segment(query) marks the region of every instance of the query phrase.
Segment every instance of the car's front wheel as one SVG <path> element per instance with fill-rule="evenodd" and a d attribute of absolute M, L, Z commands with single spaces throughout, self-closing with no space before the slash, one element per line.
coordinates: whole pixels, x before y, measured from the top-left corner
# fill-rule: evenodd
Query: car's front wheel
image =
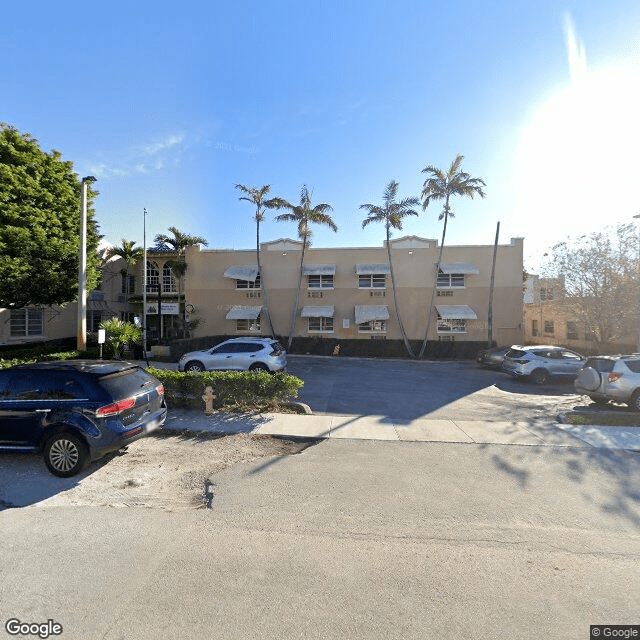
<path fill-rule="evenodd" d="M 70 477 L 77 474 L 87 465 L 89 457 L 86 445 L 82 439 L 77 435 L 67 432 L 62 432 L 54 435 L 47 440 L 44 447 L 44 460 L 50 472 L 55 475 L 61 477 Z"/>
<path fill-rule="evenodd" d="M 628 400 L 628 405 L 632 410 L 637 412 L 640 411 L 640 389 L 637 389 L 632 395 L 629 401 Z"/>
<path fill-rule="evenodd" d="M 533 383 L 537 385 L 542 385 L 546 384 L 549 380 L 549 373 L 544 369 L 535 369 L 531 374 L 530 378 Z"/>
<path fill-rule="evenodd" d="M 186 364 L 184 368 L 185 372 L 201 372 L 205 370 L 205 369 L 202 363 L 197 361 L 191 361 Z"/>
<path fill-rule="evenodd" d="M 251 371 L 260 371 L 269 372 L 269 369 L 265 364 L 261 363 L 255 363 L 248 369 Z"/>

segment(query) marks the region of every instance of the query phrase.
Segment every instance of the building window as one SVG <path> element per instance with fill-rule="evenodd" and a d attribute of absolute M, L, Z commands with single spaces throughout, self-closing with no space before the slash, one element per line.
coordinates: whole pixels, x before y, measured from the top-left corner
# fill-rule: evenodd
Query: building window
<path fill-rule="evenodd" d="M 464 281 L 464 274 L 459 273 L 457 274 L 454 273 L 450 274 L 445 273 L 439 270 L 437 280 L 437 288 L 463 288 L 465 284 Z"/>
<path fill-rule="evenodd" d="M 321 275 L 308 275 L 308 288 L 313 289 L 319 289 L 334 288 L 334 278 L 333 274 L 323 274 Z"/>
<path fill-rule="evenodd" d="M 567 321 L 567 339 L 572 340 L 579 340 L 578 333 L 578 326 L 576 322 L 572 321 Z"/>
<path fill-rule="evenodd" d="M 238 278 L 236 281 L 236 289 L 261 289 L 260 274 L 257 274 L 255 281 L 239 280 Z"/>
<path fill-rule="evenodd" d="M 42 336 L 43 330 L 43 312 L 39 309 L 28 308 L 24 309 L 11 310 L 10 323 L 10 335 L 13 337 L 27 337 Z"/>
<path fill-rule="evenodd" d="M 541 301 L 548 300 L 553 300 L 554 298 L 553 289 L 551 288 L 540 288 L 540 299 Z"/>
<path fill-rule="evenodd" d="M 467 329 L 465 319 L 445 319 L 438 316 L 437 333 L 442 334 L 455 334 L 466 333 Z"/>
<path fill-rule="evenodd" d="M 135 294 L 135 275 L 125 273 L 121 273 L 121 294 Z"/>
<path fill-rule="evenodd" d="M 532 321 L 532 336 L 534 336 L 534 337 L 539 335 L 538 320 L 534 319 Z"/>
<path fill-rule="evenodd" d="M 544 323 L 544 333 L 553 335 L 554 333 L 554 321 L 545 320 Z"/>
<path fill-rule="evenodd" d="M 387 320 L 372 320 L 372 321 L 360 323 L 358 326 L 359 333 L 385 333 L 387 330 Z"/>
<path fill-rule="evenodd" d="M 260 315 L 255 319 L 236 319 L 236 332 L 260 332 L 261 328 Z"/>
<path fill-rule="evenodd" d="M 334 332 L 334 317 L 308 317 L 308 332 Z"/>
<path fill-rule="evenodd" d="M 158 290 L 159 284 L 159 270 L 156 264 L 148 260 L 147 265 L 147 287 L 146 285 L 147 292 L 154 292 Z"/>
<path fill-rule="evenodd" d="M 367 289 L 374 288 L 386 288 L 386 274 L 360 274 L 358 277 L 358 287 Z"/>
<path fill-rule="evenodd" d="M 177 290 L 176 282 L 175 278 L 171 269 L 167 264 L 163 268 L 162 285 L 162 289 L 163 293 L 175 293 Z"/>
<path fill-rule="evenodd" d="M 102 312 L 98 310 L 88 310 L 87 313 L 87 323 L 86 321 L 87 331 L 93 333 L 97 333 L 100 327 L 99 325 L 102 321 Z"/>

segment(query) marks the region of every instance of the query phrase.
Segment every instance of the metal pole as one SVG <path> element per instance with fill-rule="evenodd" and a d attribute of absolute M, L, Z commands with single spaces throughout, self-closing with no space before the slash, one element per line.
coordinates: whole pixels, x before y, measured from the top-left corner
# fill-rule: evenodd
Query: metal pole
<path fill-rule="evenodd" d="M 147 304 L 146 300 L 147 286 L 147 259 L 146 236 L 146 214 L 147 216 L 146 207 L 143 210 L 143 284 L 143 298 L 142 321 L 143 330 L 142 331 L 143 343 L 144 357 L 148 365 L 147 352 L 147 322 L 146 318 Z"/>
<path fill-rule="evenodd" d="M 88 183 L 96 181 L 96 178 L 92 176 L 82 177 L 81 190 L 81 234 L 80 241 L 79 272 L 78 279 L 79 283 L 78 296 L 77 340 L 77 351 L 86 351 L 86 319 L 87 291 L 86 289 L 87 279 L 87 201 Z"/>

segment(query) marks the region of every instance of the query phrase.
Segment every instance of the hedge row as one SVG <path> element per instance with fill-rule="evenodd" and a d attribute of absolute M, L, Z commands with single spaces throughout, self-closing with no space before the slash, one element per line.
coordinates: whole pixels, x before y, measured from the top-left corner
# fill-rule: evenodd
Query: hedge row
<path fill-rule="evenodd" d="M 179 407 L 202 410 L 206 407 L 202 397 L 205 393 L 207 387 L 211 387 L 214 398 L 212 408 L 217 409 L 225 407 L 249 407 L 258 408 L 288 403 L 297 397 L 299 389 L 304 385 L 302 380 L 294 376 L 281 372 L 273 374 L 265 372 L 226 372 L 220 371 L 196 373 L 187 373 L 150 367 L 145 370 L 160 380 L 164 386 L 166 399 L 170 407 Z"/>

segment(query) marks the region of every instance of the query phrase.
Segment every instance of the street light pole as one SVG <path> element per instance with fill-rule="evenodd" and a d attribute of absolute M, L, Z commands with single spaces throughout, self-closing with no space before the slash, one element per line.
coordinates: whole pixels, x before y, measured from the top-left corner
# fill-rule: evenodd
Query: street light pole
<path fill-rule="evenodd" d="M 81 235 L 80 239 L 78 303 L 77 340 L 77 351 L 86 351 L 86 306 L 87 292 L 86 288 L 87 280 L 87 200 L 88 184 L 96 181 L 95 176 L 87 176 L 82 178 L 81 191 Z"/>
<path fill-rule="evenodd" d="M 148 365 L 147 346 L 147 277 L 147 258 L 146 235 L 146 214 L 147 216 L 146 207 L 143 210 L 143 298 L 142 321 L 143 354 Z"/>
<path fill-rule="evenodd" d="M 638 276 L 638 279 L 636 295 L 636 317 L 635 319 L 638 332 L 637 341 L 637 352 L 640 353 L 640 232 L 638 238 L 638 258 L 636 268 L 636 272 Z M 632 217 L 640 221 L 640 212 Z"/>

